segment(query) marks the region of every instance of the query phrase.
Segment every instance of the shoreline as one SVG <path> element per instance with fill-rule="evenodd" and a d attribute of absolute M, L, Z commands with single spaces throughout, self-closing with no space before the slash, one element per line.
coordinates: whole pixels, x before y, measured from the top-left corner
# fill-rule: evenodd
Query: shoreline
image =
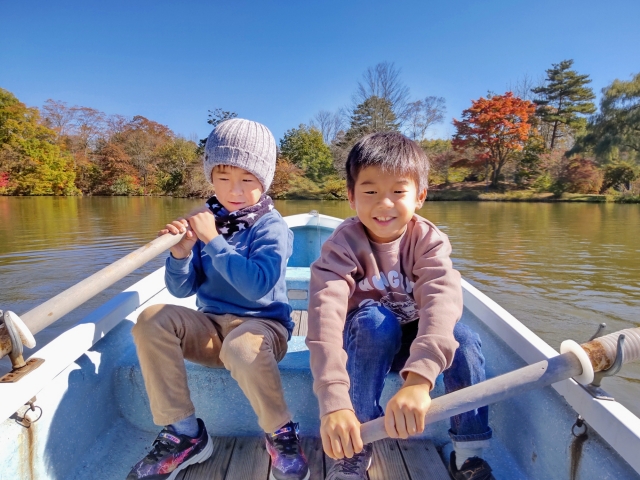
<path fill-rule="evenodd" d="M 502 193 L 498 192 L 471 190 L 428 190 L 427 201 L 480 201 L 513 202 L 548 203 L 563 202 L 602 203 L 632 203 L 640 204 L 640 195 L 622 194 L 592 194 L 564 193 L 558 196 L 550 192 L 544 192 L 540 193 L 526 190 L 515 190 Z"/>
<path fill-rule="evenodd" d="M 592 194 L 564 193 L 559 196 L 549 192 L 536 192 L 524 190 L 516 190 L 504 192 L 496 192 L 476 190 L 450 190 L 428 189 L 427 201 L 455 201 L 508 202 L 553 203 L 562 202 L 597 203 L 640 204 L 640 195 L 626 194 Z M 71 196 L 57 195 L 0 195 L 0 197 L 13 198 L 42 197 L 71 198 L 93 197 L 104 198 L 127 197 L 164 198 L 179 198 L 192 199 L 209 198 L 209 196 L 190 196 L 186 197 L 178 196 L 148 194 L 150 195 L 76 195 Z M 346 201 L 346 199 L 338 198 L 324 198 L 313 195 L 306 196 L 299 194 L 292 198 L 273 197 L 274 200 L 304 200 L 327 201 Z"/>

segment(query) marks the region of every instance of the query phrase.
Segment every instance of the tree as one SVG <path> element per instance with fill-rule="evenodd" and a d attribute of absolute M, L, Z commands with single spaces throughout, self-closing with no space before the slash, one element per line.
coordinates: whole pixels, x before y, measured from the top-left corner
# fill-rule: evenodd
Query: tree
<path fill-rule="evenodd" d="M 230 111 L 226 111 L 221 108 L 216 108 L 213 111 L 208 109 L 208 116 L 207 123 L 214 128 L 220 123 L 226 120 L 238 117 L 238 113 Z M 207 138 L 204 138 L 199 141 L 197 153 L 199 155 L 203 155 L 205 149 Z"/>
<path fill-rule="evenodd" d="M 591 193 L 599 193 L 601 189 L 603 178 L 602 172 L 598 169 L 596 164 L 592 160 L 581 157 L 574 157 L 563 161 L 558 177 L 552 189 L 557 196 L 563 192 L 588 194 Z"/>
<path fill-rule="evenodd" d="M 535 113 L 535 105 L 531 102 L 515 97 L 510 91 L 502 95 L 495 95 L 489 99 L 481 98 L 472 102 L 472 107 L 463 112 L 461 121 L 454 119 L 453 122 L 457 130 L 452 143 L 455 150 L 462 151 L 471 148 L 477 152 L 474 160 L 470 163 L 481 164 L 491 169 L 491 187 L 497 187 L 502 168 L 507 162 L 515 160 L 518 152 L 522 151 L 531 133 L 530 117 Z"/>
<path fill-rule="evenodd" d="M 163 193 L 174 195 L 186 196 L 192 193 L 193 188 L 192 167 L 194 164 L 201 165 L 197 153 L 197 145 L 193 142 L 179 137 L 172 139 L 160 147 L 157 154 L 159 160 L 157 166 L 157 184 Z"/>
<path fill-rule="evenodd" d="M 629 81 L 614 80 L 612 84 L 602 90 L 603 95 L 600 105 L 600 112 L 591 119 L 588 126 L 588 133 L 580 142 L 583 146 L 593 147 L 596 153 L 600 155 L 608 153 L 617 148 L 640 153 L 640 72 Z"/>
<path fill-rule="evenodd" d="M 78 193 L 74 185 L 75 176 L 70 155 L 62 151 L 56 141 L 57 133 L 41 124 L 39 111 L 35 108 L 28 108 L 11 93 L 0 88 L 0 176 L 2 180 L 4 193 L 26 195 L 72 195 Z"/>
<path fill-rule="evenodd" d="M 130 161 L 137 171 L 135 175 L 142 180 L 142 194 L 148 193 L 148 189 L 153 189 L 153 179 L 155 175 L 156 165 L 159 160 L 158 151 L 162 146 L 171 140 L 174 136 L 173 132 L 166 126 L 138 115 L 125 125 L 123 130 L 110 140 L 121 146 L 130 159 Z"/>
<path fill-rule="evenodd" d="M 129 157 L 122 146 L 114 142 L 110 142 L 102 146 L 97 153 L 97 162 L 101 170 L 101 174 L 98 185 L 95 186 L 97 193 L 112 195 L 128 195 L 140 193 L 140 182 L 138 177 Z"/>
<path fill-rule="evenodd" d="M 304 171 L 295 165 L 286 158 L 281 156 L 277 159 L 274 177 L 268 193 L 275 199 L 286 198 L 286 195 L 290 188 L 290 184 L 292 180 L 303 175 Z"/>
<path fill-rule="evenodd" d="M 399 130 L 399 123 L 395 114 L 389 101 L 381 97 L 373 96 L 368 98 L 361 104 L 356 107 L 351 116 L 349 129 L 346 133 L 346 137 L 353 139 L 359 139 L 368 134 L 376 132 L 395 131 Z"/>
<path fill-rule="evenodd" d="M 622 162 L 620 163 L 607 165 L 604 169 L 604 178 L 601 190 L 604 192 L 610 188 L 618 189 L 622 187 L 629 189 L 631 183 L 640 176 L 637 168 L 627 163 Z"/>
<path fill-rule="evenodd" d="M 407 119 L 405 123 L 408 135 L 414 140 L 424 140 L 427 130 L 433 125 L 440 123 L 444 120 L 446 111 L 445 100 L 443 97 L 428 96 L 424 99 L 408 103 L 407 114 Z"/>
<path fill-rule="evenodd" d="M 397 131 L 399 128 L 399 123 L 391 107 L 391 103 L 383 98 L 374 96 L 367 99 L 356 107 L 351 114 L 349 129 L 345 132 L 339 132 L 331 147 L 333 155 L 335 168 L 342 176 L 346 175 L 344 168 L 348 154 L 352 147 L 362 138 L 371 133 L 383 131 Z"/>
<path fill-rule="evenodd" d="M 544 86 L 544 76 L 536 80 L 527 73 L 526 73 L 514 81 L 516 82 L 509 82 L 506 89 L 507 91 L 511 91 L 515 96 L 524 100 L 533 101 L 535 100 L 535 94 L 533 93 L 533 89 Z"/>
<path fill-rule="evenodd" d="M 394 121 L 398 120 L 401 124 L 406 117 L 409 94 L 409 88 L 401 81 L 400 76 L 401 70 L 395 67 L 395 63 L 381 62 L 373 67 L 369 67 L 364 73 L 361 81 L 359 81 L 356 91 L 352 98 L 354 107 L 351 110 L 351 116 L 363 104 L 368 100 L 372 98 L 384 99 L 385 103 L 380 103 L 370 104 L 371 107 L 378 106 L 385 109 L 390 108 L 394 116 Z"/>
<path fill-rule="evenodd" d="M 280 141 L 280 147 L 281 155 L 303 170 L 306 177 L 315 182 L 321 182 L 328 176 L 335 173 L 331 151 L 323 139 L 322 134 L 318 129 L 301 124 L 298 129 L 292 129 L 288 130 Z"/>
<path fill-rule="evenodd" d="M 582 115 L 595 113 L 596 108 L 592 101 L 596 98 L 592 89 L 585 86 L 591 82 L 588 75 L 580 75 L 574 70 L 570 70 L 574 60 L 565 60 L 557 64 L 553 64 L 551 69 L 546 70 L 547 76 L 544 86 L 533 88 L 532 92 L 539 95 L 535 102 L 538 106 L 536 113 L 542 121 L 551 125 L 548 141 L 549 149 L 553 150 L 558 139 L 566 135 L 559 126 L 565 126 L 574 131 L 579 131 L 586 126 L 586 120 Z"/>
<path fill-rule="evenodd" d="M 314 118 L 310 121 L 309 126 L 315 128 L 321 132 L 323 137 L 324 142 L 328 145 L 335 141 L 339 133 L 340 132 L 345 130 L 346 126 L 345 127 L 344 115 L 341 111 L 333 112 L 322 110 L 314 116 Z"/>

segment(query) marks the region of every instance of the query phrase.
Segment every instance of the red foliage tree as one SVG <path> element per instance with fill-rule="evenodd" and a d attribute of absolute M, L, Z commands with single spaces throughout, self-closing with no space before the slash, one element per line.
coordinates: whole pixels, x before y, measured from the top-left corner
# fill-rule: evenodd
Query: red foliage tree
<path fill-rule="evenodd" d="M 574 193 L 581 193 L 586 194 L 595 193 L 599 193 L 603 183 L 603 174 L 598 168 L 594 161 L 580 157 L 574 157 L 566 161 L 562 166 L 558 180 L 556 182 L 555 190 L 559 193 L 563 191 Z"/>
<path fill-rule="evenodd" d="M 463 111 L 462 120 L 452 120 L 457 130 L 452 141 L 452 145 L 456 151 L 463 151 L 471 148 L 477 152 L 474 158 L 463 162 L 474 166 L 485 166 L 491 168 L 491 187 L 497 187 L 500 173 L 506 163 L 516 158 L 518 152 L 522 151 L 528 138 L 532 133 L 530 118 L 535 114 L 535 104 L 514 96 L 510 91 L 502 95 L 496 95 L 487 99 L 481 98 L 472 102 L 472 107 Z"/>

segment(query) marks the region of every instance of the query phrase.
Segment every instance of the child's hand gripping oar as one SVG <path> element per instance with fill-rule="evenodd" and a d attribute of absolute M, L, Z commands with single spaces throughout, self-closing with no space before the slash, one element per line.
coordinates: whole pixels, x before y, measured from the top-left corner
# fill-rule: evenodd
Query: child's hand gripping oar
<path fill-rule="evenodd" d="M 615 361 L 619 336 L 624 334 L 625 340 L 622 346 L 624 364 L 640 359 L 640 327 L 617 332 L 601 337 L 581 345 L 569 340 L 560 345 L 562 354 L 547 360 L 539 362 L 440 397 L 433 399 L 425 419 L 425 425 L 494 403 L 531 390 L 544 387 L 572 377 L 581 384 L 589 384 L 594 380 L 594 372 L 603 371 L 611 367 Z M 384 424 L 384 416 L 361 425 L 361 436 L 364 444 L 388 437 Z"/>

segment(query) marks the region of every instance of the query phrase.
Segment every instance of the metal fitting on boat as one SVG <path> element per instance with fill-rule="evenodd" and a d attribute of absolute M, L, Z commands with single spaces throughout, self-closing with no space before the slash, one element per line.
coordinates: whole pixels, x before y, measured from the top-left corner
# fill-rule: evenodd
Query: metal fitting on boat
<path fill-rule="evenodd" d="M 26 374 L 39 366 L 45 360 L 39 359 L 31 359 L 25 362 L 23 355 L 23 347 L 33 348 L 37 345 L 34 337 L 19 316 L 10 311 L 6 311 L 1 315 L 0 332 L 0 358 L 8 355 L 11 359 L 13 370 L 1 378 L 0 383 L 9 383 L 14 382 Z"/>
<path fill-rule="evenodd" d="M 595 339 L 581 345 L 572 340 L 565 340 L 561 345 L 560 349 L 561 353 L 569 352 L 574 353 L 581 363 L 583 370 L 581 375 L 572 378 L 583 385 L 593 384 L 595 377 L 598 384 L 602 377 L 598 372 L 605 372 L 609 375 L 615 374 L 623 363 L 628 363 L 640 359 L 640 327 L 618 331 Z"/>

